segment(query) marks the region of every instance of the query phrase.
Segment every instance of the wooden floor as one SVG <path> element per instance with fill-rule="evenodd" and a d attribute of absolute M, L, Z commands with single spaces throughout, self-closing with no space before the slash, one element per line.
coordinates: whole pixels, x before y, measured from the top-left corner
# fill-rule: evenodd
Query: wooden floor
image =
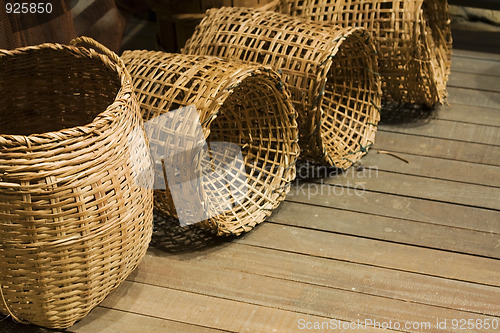
<path fill-rule="evenodd" d="M 161 219 L 157 220 L 151 249 L 136 271 L 97 308 L 67 331 L 80 333 L 109 332 L 422 332 L 499 332 L 500 328 L 485 330 L 478 325 L 500 324 L 500 54 L 457 49 L 453 53 L 452 74 L 449 83 L 449 105 L 440 107 L 435 113 L 397 119 L 380 126 L 375 145 L 361 162 L 363 167 L 352 168 L 343 175 L 300 183 L 293 188 L 287 199 L 267 221 L 243 237 L 222 241 L 194 228 L 184 231 Z M 350 325 L 356 329 L 335 329 L 334 325 Z M 396 154 L 377 153 L 378 149 Z"/>

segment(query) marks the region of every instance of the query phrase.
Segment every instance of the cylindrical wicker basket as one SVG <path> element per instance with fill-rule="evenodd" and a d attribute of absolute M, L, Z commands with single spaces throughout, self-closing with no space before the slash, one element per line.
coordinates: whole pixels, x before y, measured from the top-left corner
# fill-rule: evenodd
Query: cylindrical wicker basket
<path fill-rule="evenodd" d="M 171 152 L 187 151 L 200 145 L 200 140 L 208 142 L 208 153 L 185 155 L 175 153 L 163 162 L 167 169 L 178 168 L 177 174 L 187 173 L 184 178 L 197 178 L 201 181 L 194 185 L 187 182 L 174 190 L 184 192 L 183 198 L 202 202 L 193 202 L 194 209 L 184 208 L 189 212 L 180 212 L 173 206 L 172 195 L 171 180 L 168 176 L 163 189 L 155 186 L 155 206 L 161 211 L 173 216 L 199 215 L 199 206 L 204 210 L 208 219 L 200 222 L 221 235 L 237 235 L 249 230 L 262 221 L 278 206 L 288 192 L 290 183 L 295 178 L 295 162 L 299 152 L 296 116 L 287 91 L 278 74 L 267 67 L 246 65 L 239 62 L 229 62 L 215 57 L 172 54 L 152 51 L 125 51 L 122 58 L 131 74 L 136 93 L 140 102 L 143 119 L 145 120 L 152 151 L 158 149 L 163 150 L 152 154 L 157 166 L 159 157 Z M 221 177 L 225 185 L 218 184 L 221 179 L 205 178 L 211 170 L 201 167 L 198 174 L 190 174 L 186 159 L 195 164 L 209 156 L 214 165 L 224 163 L 224 154 L 231 155 L 230 149 L 215 150 L 214 142 L 227 142 L 241 150 L 243 166 L 234 165 L 226 169 Z M 171 127 L 148 126 L 160 118 L 175 111 L 175 119 L 170 119 Z M 191 106 L 197 116 L 183 119 L 178 110 Z M 196 132 L 195 122 L 199 122 L 202 134 Z M 228 194 L 223 187 L 234 188 Z"/>
<path fill-rule="evenodd" d="M 328 22 L 336 25 L 364 27 L 371 32 L 377 45 L 379 56 L 379 71 L 382 77 L 384 96 L 384 104 L 394 102 L 412 104 L 422 104 L 431 106 L 439 102 L 443 102 L 446 97 L 446 85 L 450 71 L 451 55 L 451 32 L 449 8 L 446 0 L 281 0 L 281 12 L 310 19 L 315 21 Z"/>
<path fill-rule="evenodd" d="M 376 72 L 377 64 L 375 48 L 368 33 L 363 28 L 342 28 L 330 27 L 281 14 L 242 8 L 223 8 L 210 10 L 182 51 L 186 54 L 212 55 L 230 59 L 238 59 L 248 62 L 270 65 L 276 70 L 282 71 L 285 80 L 290 88 L 293 102 L 298 114 L 301 154 L 302 158 L 346 169 L 364 155 L 369 146 L 373 144 L 378 122 L 381 97 L 380 80 Z"/>
<path fill-rule="evenodd" d="M 153 193 L 151 187 L 143 186 L 152 175 L 144 129 L 133 94 L 129 76 L 119 62 L 88 49 L 54 44 L 44 44 L 10 51 L 0 49 L 0 172 L 0 310 L 17 320 L 52 328 L 66 328 L 83 317 L 96 306 L 131 273 L 147 250 L 152 231 Z"/>

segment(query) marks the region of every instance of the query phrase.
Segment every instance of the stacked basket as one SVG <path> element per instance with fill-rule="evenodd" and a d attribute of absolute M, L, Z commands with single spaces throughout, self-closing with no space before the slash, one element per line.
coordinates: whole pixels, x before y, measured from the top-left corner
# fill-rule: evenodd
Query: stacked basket
<path fill-rule="evenodd" d="M 362 157 L 373 143 L 379 119 L 379 112 L 381 100 L 380 80 L 377 74 L 377 63 L 376 52 L 369 34 L 362 28 L 348 28 L 330 27 L 281 14 L 244 8 L 224 8 L 209 10 L 182 52 L 188 54 L 210 55 L 273 66 L 275 70 L 282 71 L 285 81 L 290 87 L 292 100 L 299 115 L 298 119 L 301 151 L 301 157 L 345 169 Z"/>
<path fill-rule="evenodd" d="M 446 0 L 279 0 L 277 10 L 294 16 L 299 16 L 322 23 L 339 25 L 344 27 L 353 26 L 363 27 L 372 34 L 376 43 L 379 55 L 379 71 L 383 80 L 384 100 L 386 104 L 402 103 L 407 104 L 421 104 L 432 106 L 439 102 L 443 102 L 446 97 L 446 85 L 450 71 L 451 55 L 451 39 L 450 13 Z"/>

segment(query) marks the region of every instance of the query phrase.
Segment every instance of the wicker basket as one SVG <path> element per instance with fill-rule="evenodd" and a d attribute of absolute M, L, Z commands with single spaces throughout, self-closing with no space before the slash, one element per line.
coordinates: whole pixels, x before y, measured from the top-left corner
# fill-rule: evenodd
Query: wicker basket
<path fill-rule="evenodd" d="M 189 204 L 182 213 L 173 204 L 171 186 L 172 179 L 165 174 L 168 184 L 155 192 L 155 206 L 161 211 L 173 216 L 187 216 L 191 213 L 195 218 L 192 223 L 203 220 L 199 218 L 200 202 L 208 218 L 201 224 L 214 230 L 220 235 L 236 235 L 249 230 L 264 220 L 284 198 L 295 175 L 295 162 L 299 152 L 295 114 L 287 91 L 278 74 L 266 67 L 245 65 L 238 62 L 229 62 L 215 57 L 179 55 L 150 51 L 125 51 L 122 58 L 131 74 L 147 128 L 154 128 L 148 135 L 153 150 L 159 148 L 168 152 L 189 151 L 207 140 L 209 153 L 188 155 L 176 154 L 162 162 L 170 169 L 176 167 L 180 178 L 201 179 L 200 183 L 177 186 L 174 194 L 188 199 L 193 198 L 196 208 L 190 209 Z M 199 161 L 209 156 L 214 164 L 224 163 L 224 155 L 230 149 L 214 149 L 213 142 L 233 143 L 242 153 L 242 166 L 235 165 L 226 170 L 225 186 L 218 184 L 221 179 L 203 178 L 210 170 L 198 166 Z M 193 104 L 197 120 L 187 121 L 176 118 L 179 110 L 183 110 Z M 150 127 L 151 122 L 175 111 L 170 123 L 175 126 Z M 189 163 L 197 165 L 194 175 L 185 170 Z M 160 162 L 155 156 L 165 156 L 163 152 L 152 153 L 157 166 Z M 222 187 L 231 187 L 236 190 L 231 193 L 223 193 Z M 202 134 L 197 132 L 194 122 L 199 122 Z M 160 136 L 159 131 L 172 132 Z"/>
<path fill-rule="evenodd" d="M 450 71 L 451 57 L 451 32 L 449 8 L 446 0 L 282 0 L 281 11 L 288 14 L 308 18 L 315 21 L 330 22 L 337 25 L 348 26 L 361 26 L 371 32 L 376 42 L 379 54 L 379 71 L 383 79 L 384 102 L 390 102 L 433 105 L 439 102 L 443 102 L 446 97 L 446 85 Z"/>
<path fill-rule="evenodd" d="M 331 28 L 286 15 L 243 8 L 223 8 L 210 10 L 182 51 L 187 54 L 205 54 L 269 65 L 282 72 L 291 90 L 292 99 L 299 116 L 299 128 L 301 157 L 324 164 L 334 165 L 339 168 L 347 168 L 364 155 L 369 147 L 373 144 L 379 118 L 380 98 L 380 80 L 376 72 L 377 64 L 374 46 L 369 35 L 362 28 Z"/>
<path fill-rule="evenodd" d="M 0 49 L 0 161 L 0 310 L 17 320 L 52 328 L 66 328 L 83 317 L 96 306 L 131 273 L 147 250 L 152 231 L 153 192 L 138 181 L 143 177 L 152 176 L 145 134 L 130 82 L 130 78 L 117 57 L 112 60 L 91 50 L 56 44 L 43 44 L 9 51 Z"/>

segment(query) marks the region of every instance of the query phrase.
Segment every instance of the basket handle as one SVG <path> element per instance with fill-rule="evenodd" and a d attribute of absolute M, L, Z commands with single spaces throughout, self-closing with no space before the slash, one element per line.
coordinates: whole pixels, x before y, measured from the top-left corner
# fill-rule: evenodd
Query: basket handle
<path fill-rule="evenodd" d="M 76 46 L 79 44 L 87 44 L 91 46 L 97 50 L 105 55 L 123 68 L 125 68 L 125 66 L 122 60 L 117 54 L 110 50 L 105 46 L 92 38 L 84 36 L 80 36 L 75 38 L 70 41 L 70 45 Z"/>

